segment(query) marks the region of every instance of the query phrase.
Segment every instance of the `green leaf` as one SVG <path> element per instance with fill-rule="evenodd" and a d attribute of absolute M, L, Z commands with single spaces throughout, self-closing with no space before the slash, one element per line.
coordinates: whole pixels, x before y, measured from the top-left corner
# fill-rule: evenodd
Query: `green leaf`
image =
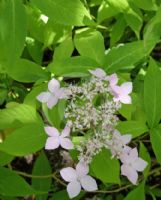
<path fill-rule="evenodd" d="M 38 41 L 31 38 L 28 38 L 26 42 L 27 43 L 26 46 L 29 53 L 32 58 L 36 63 L 40 65 L 42 64 L 43 55 L 43 51 L 42 47 L 43 48 L 42 44 Z"/>
<path fill-rule="evenodd" d="M 12 156 L 3 152 L 0 152 L 0 166 L 3 166 L 11 162 L 14 158 L 14 156 Z"/>
<path fill-rule="evenodd" d="M 44 152 L 41 152 L 41 153 L 34 164 L 33 171 L 32 170 L 32 175 L 41 176 L 43 176 L 51 174 L 52 171 L 48 160 Z M 36 179 L 32 178 L 32 187 L 37 191 L 41 191 L 49 193 L 48 192 L 49 190 L 51 185 L 52 177 L 48 177 L 50 178 L 40 179 L 42 178 Z M 44 194 L 46 195 L 36 196 L 36 200 L 43 200 L 47 198 L 48 194 Z"/>
<path fill-rule="evenodd" d="M 147 118 L 148 123 L 150 127 L 151 128 L 156 126 L 159 122 L 161 118 L 161 73 L 158 66 L 157 65 L 153 59 L 151 59 L 149 65 L 147 73 L 145 77 L 144 84 L 144 103 L 145 111 Z"/>
<path fill-rule="evenodd" d="M 86 28 L 77 31 L 75 36 L 74 39 L 74 43 L 76 48 L 80 54 L 81 56 L 85 56 L 90 58 L 94 60 L 98 63 L 102 65 L 104 63 L 105 51 L 104 43 L 104 39 L 101 33 L 100 32 L 93 29 L 90 29 Z"/>
<path fill-rule="evenodd" d="M 72 39 L 72 37 L 70 37 L 66 38 L 62 43 L 61 42 L 59 46 L 55 48 L 54 53 L 54 58 L 52 59 L 56 59 L 61 60 L 61 59 L 70 57 L 74 49 L 74 45 Z"/>
<path fill-rule="evenodd" d="M 123 134 L 131 134 L 133 138 L 137 137 L 148 131 L 148 128 L 144 122 L 140 121 L 120 121 L 117 126 L 116 128 Z"/>
<path fill-rule="evenodd" d="M 44 84 L 36 85 L 34 86 L 30 92 L 30 93 L 27 94 L 24 100 L 24 103 L 35 108 L 36 108 L 37 103 L 38 104 L 41 105 L 41 104 L 36 98 L 41 92 L 46 91 L 47 91 L 48 87 L 47 89 L 47 83 L 42 83 Z"/>
<path fill-rule="evenodd" d="M 39 150 L 45 146 L 46 136 L 45 132 L 44 131 L 44 126 L 43 128 L 42 124 L 34 123 L 36 124 L 29 124 L 17 129 L 10 134 L 4 141 L 3 143 L 0 143 L 0 150 L 11 155 L 20 156 L 28 155 L 29 154 L 34 153 Z"/>
<path fill-rule="evenodd" d="M 146 161 L 147 161 L 148 165 L 143 172 L 144 176 L 147 177 L 151 166 L 151 158 L 149 153 L 147 149 L 143 143 L 140 143 L 140 145 L 139 156 Z"/>
<path fill-rule="evenodd" d="M 106 1 L 109 5 L 110 6 L 116 10 L 120 12 L 124 12 L 123 13 L 127 11 L 129 8 L 129 4 L 127 0 L 116 0 L 118 1 L 114 0 L 106 0 Z"/>
<path fill-rule="evenodd" d="M 88 76 L 89 74 L 88 70 L 90 69 L 94 69 L 94 68 L 98 67 L 98 63 L 95 61 L 87 57 L 81 56 L 76 56 L 72 57 L 60 60 L 54 61 L 48 66 L 48 69 L 57 76 L 70 77 L 81 77 Z"/>
<path fill-rule="evenodd" d="M 161 6 L 160 6 L 157 11 L 154 17 L 150 20 L 149 21 L 145 27 L 144 32 L 144 38 L 145 48 L 147 47 L 149 42 L 151 43 L 152 48 L 154 47 L 157 42 L 159 42 L 161 34 Z"/>
<path fill-rule="evenodd" d="M 68 37 L 70 36 L 68 35 L 71 35 L 72 28 L 73 27 L 62 24 L 60 24 L 56 23 L 49 19 L 44 29 L 44 48 L 49 47 L 54 44 L 56 44 L 63 41 Z"/>
<path fill-rule="evenodd" d="M 158 128 L 151 130 L 150 137 L 150 138 L 152 146 L 154 152 L 158 162 L 161 164 L 161 147 L 160 149 L 161 145 L 161 129 L 159 128 Z"/>
<path fill-rule="evenodd" d="M 124 13 L 125 19 L 127 23 L 135 33 L 138 39 L 140 38 L 140 32 L 143 22 L 141 14 L 141 12 L 139 12 L 139 8 L 137 11 L 137 8 L 133 7 L 131 7 Z"/>
<path fill-rule="evenodd" d="M 111 38 L 110 36 L 110 46 L 112 46 L 117 42 L 119 41 L 123 34 L 126 27 L 126 23 L 124 17 L 122 15 L 118 15 L 120 16 L 118 17 L 116 23 L 114 25 L 110 34 Z"/>
<path fill-rule="evenodd" d="M 130 68 L 130 69 L 134 68 L 134 64 L 146 57 L 149 52 L 150 49 L 144 47 L 144 42 L 142 41 L 135 41 L 137 42 L 126 43 L 123 45 L 119 45 L 121 46 L 114 47 L 106 54 L 104 63 L 105 69 L 108 73 L 112 73 L 122 69 Z M 150 47 L 150 42 L 149 45 Z"/>
<path fill-rule="evenodd" d="M 119 112 L 122 116 L 128 120 L 131 120 L 132 118 L 132 114 L 134 110 L 135 112 L 136 106 L 137 105 L 131 104 L 125 104 L 127 105 L 123 104 L 119 110 Z"/>
<path fill-rule="evenodd" d="M 91 168 L 93 172 L 95 177 L 101 180 L 102 182 L 107 183 L 120 183 L 119 172 L 120 174 L 120 169 L 118 160 L 114 159 L 116 158 L 111 158 L 111 155 L 109 151 L 105 149 L 103 149 L 99 154 L 94 157 L 91 164 Z"/>
<path fill-rule="evenodd" d="M 0 110 L 0 127 L 1 129 L 10 128 L 14 128 L 22 126 L 24 124 L 26 124 L 36 122 L 41 122 L 41 119 L 34 108 L 28 105 L 24 104 L 20 104 L 15 107 L 11 108 L 8 108 Z"/>
<path fill-rule="evenodd" d="M 117 15 L 119 12 L 119 11 L 109 5 L 108 3 L 109 2 L 103 1 L 98 10 L 97 19 L 99 23 L 106 19 L 110 18 Z"/>
<path fill-rule="evenodd" d="M 56 106 L 53 107 L 55 108 L 49 109 L 47 108 L 46 104 L 44 104 L 42 105 L 43 111 L 47 119 L 50 123 L 51 124 L 58 129 L 62 128 L 61 127 L 61 123 L 62 123 L 64 118 L 64 114 L 66 103 L 66 101 L 64 100 L 60 100 Z"/>
<path fill-rule="evenodd" d="M 25 40 L 26 34 L 26 15 L 25 10 L 23 6 L 22 1 L 18 0 L 14 0 L 10 1 L 11 0 L 0 1 L 0 11 L 1 9 L 0 16 L 0 66 L 2 65 L 9 72 L 12 67 L 13 64 L 20 56 L 24 47 Z"/>
<path fill-rule="evenodd" d="M 6 168 L 2 167 L 0 167 L 0 194 L 6 196 L 23 196 L 30 195 L 34 194 L 34 190 L 25 182 L 26 181 L 14 172 Z"/>
<path fill-rule="evenodd" d="M 131 0 L 131 2 L 135 4 L 140 8 L 144 10 L 154 10 L 154 12 L 157 8 L 156 1 L 154 0 L 140 0 L 142 1 L 138 0 L 134 0 L 136 1 Z"/>
<path fill-rule="evenodd" d="M 145 183 L 143 182 L 139 185 L 127 195 L 124 199 L 125 200 L 137 200 L 135 199 L 141 200 L 145 200 L 145 188 L 144 190 L 145 185 L 144 187 Z"/>
<path fill-rule="evenodd" d="M 41 17 L 41 13 L 36 9 L 33 9 L 29 4 L 27 6 L 26 4 L 27 20 L 28 24 L 27 24 L 28 26 L 27 27 L 31 37 L 42 43 L 44 43 L 45 36 L 44 35 L 46 25 L 42 19 L 41 21 L 40 15 Z M 27 42 L 28 44 L 28 40 L 27 38 Z"/>
<path fill-rule="evenodd" d="M 42 11 L 42 13 L 46 15 L 52 20 L 58 23 L 67 25 L 71 25 L 80 26 L 84 25 L 88 22 L 89 24 L 91 18 L 89 13 L 85 7 L 81 2 L 80 0 L 57 0 L 51 1 L 53 0 L 45 0 L 47 1 L 41 0 L 31 0 L 31 4 L 32 3 L 38 8 Z"/>
<path fill-rule="evenodd" d="M 35 82 L 40 79 L 46 80 L 47 78 L 48 80 L 48 73 L 43 70 L 39 65 L 26 59 L 19 59 L 15 64 L 15 66 L 10 70 L 8 74 L 15 80 L 21 82 Z"/>
<path fill-rule="evenodd" d="M 53 198 L 48 199 L 51 200 L 70 200 L 70 199 L 66 190 L 62 190 L 62 191 L 55 192 L 52 197 Z M 71 199 L 75 200 L 79 200 L 82 199 L 83 195 L 84 197 L 84 192 L 80 191 L 82 192 L 76 197 Z"/>

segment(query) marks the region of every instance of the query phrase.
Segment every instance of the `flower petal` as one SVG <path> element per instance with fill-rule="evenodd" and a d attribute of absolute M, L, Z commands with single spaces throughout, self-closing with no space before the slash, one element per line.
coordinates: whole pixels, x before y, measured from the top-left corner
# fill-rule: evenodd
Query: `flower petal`
<path fill-rule="evenodd" d="M 80 193 L 81 189 L 81 184 L 77 181 L 74 181 L 70 182 L 67 186 L 67 191 L 70 198 L 74 198 L 75 197 Z"/>
<path fill-rule="evenodd" d="M 131 100 L 132 101 L 130 96 L 128 95 L 120 95 L 119 97 L 119 101 L 124 104 L 131 104 Z"/>
<path fill-rule="evenodd" d="M 57 104 L 58 100 L 58 98 L 54 96 L 50 96 L 50 97 L 47 102 L 47 107 L 50 109 Z"/>
<path fill-rule="evenodd" d="M 82 186 L 84 190 L 89 191 L 94 191 L 98 189 L 97 184 L 95 180 L 95 179 L 88 175 L 85 176 L 80 179 L 80 181 Z"/>
<path fill-rule="evenodd" d="M 90 73 L 95 76 L 99 78 L 104 78 L 106 75 L 105 71 L 103 69 L 99 68 L 98 68 L 94 70 L 89 70 Z"/>
<path fill-rule="evenodd" d="M 131 162 L 136 161 L 134 160 L 138 159 L 138 152 L 137 148 L 134 148 L 130 150 L 129 154 L 129 158 Z"/>
<path fill-rule="evenodd" d="M 140 158 L 138 158 L 138 159 L 134 161 L 132 166 L 133 166 L 134 169 L 140 172 L 144 170 L 146 167 L 148 163 L 147 162 Z"/>
<path fill-rule="evenodd" d="M 68 137 L 70 133 L 70 127 L 69 126 L 65 126 L 65 127 L 61 134 L 61 137 Z"/>
<path fill-rule="evenodd" d="M 56 91 L 59 90 L 60 86 L 60 85 L 59 81 L 54 78 L 50 80 L 48 84 L 48 90 L 52 93 L 58 92 Z"/>
<path fill-rule="evenodd" d="M 50 150 L 58 148 L 60 144 L 59 141 L 59 139 L 54 137 L 49 137 L 49 139 L 48 137 L 45 145 L 45 149 Z"/>
<path fill-rule="evenodd" d="M 138 176 L 138 174 L 135 169 L 134 170 L 131 166 L 124 164 L 121 166 L 121 174 L 127 177 L 131 183 L 132 182 L 134 184 L 138 183 L 137 182 Z"/>
<path fill-rule="evenodd" d="M 74 147 L 73 143 L 72 142 L 69 138 L 61 138 L 60 136 L 60 142 L 61 146 L 65 149 L 73 149 Z"/>
<path fill-rule="evenodd" d="M 77 179 L 77 175 L 76 170 L 71 167 L 66 167 L 68 168 L 65 168 L 61 170 L 60 169 L 60 174 L 63 179 L 68 182 L 76 181 Z"/>
<path fill-rule="evenodd" d="M 79 162 L 76 167 L 76 170 L 79 177 L 82 177 L 88 174 L 89 170 L 89 166 L 82 162 Z"/>
<path fill-rule="evenodd" d="M 47 126 L 43 128 L 45 129 L 45 131 L 47 134 L 48 135 L 52 137 L 58 137 L 59 136 L 59 132 L 55 127 Z"/>
<path fill-rule="evenodd" d="M 110 86 L 113 86 L 117 84 L 118 80 L 117 74 L 115 73 L 111 75 L 106 77 L 106 80 L 108 80 L 110 84 Z"/>
<path fill-rule="evenodd" d="M 58 91 L 57 89 L 57 93 L 54 94 L 58 97 L 56 98 L 62 99 L 66 99 L 69 95 L 69 93 L 67 89 L 62 87 L 62 89 L 61 87 Z"/>
<path fill-rule="evenodd" d="M 43 92 L 41 93 L 37 96 L 37 100 L 43 103 L 46 103 L 50 97 L 51 94 L 48 92 Z"/>
<path fill-rule="evenodd" d="M 127 82 L 123 83 L 120 87 L 120 88 L 122 92 L 120 93 L 129 94 L 132 92 L 132 82 Z"/>
<path fill-rule="evenodd" d="M 121 140 L 124 145 L 129 143 L 131 141 L 132 137 L 130 134 L 125 134 L 127 135 L 122 135 L 121 138 Z"/>

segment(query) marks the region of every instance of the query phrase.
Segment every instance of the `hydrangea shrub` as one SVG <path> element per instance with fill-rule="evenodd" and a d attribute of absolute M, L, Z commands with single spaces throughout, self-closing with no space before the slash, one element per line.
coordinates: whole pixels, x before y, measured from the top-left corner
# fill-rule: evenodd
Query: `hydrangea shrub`
<path fill-rule="evenodd" d="M 161 0 L 155 0 L 60 0 L 0 0 L 0 7 L 0 199 L 5 200 L 31 199 L 36 200 L 56 200 L 83 199 L 108 200 L 159 199 L 161 195 L 160 185 L 161 163 L 161 152 L 160 148 L 161 142 L 161 74 L 160 67 L 161 57 L 160 50 Z"/>

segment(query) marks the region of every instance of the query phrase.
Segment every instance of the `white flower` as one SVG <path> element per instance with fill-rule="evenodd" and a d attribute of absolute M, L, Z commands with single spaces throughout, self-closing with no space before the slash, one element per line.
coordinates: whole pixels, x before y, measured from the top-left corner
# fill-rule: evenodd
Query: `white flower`
<path fill-rule="evenodd" d="M 100 79 L 104 80 L 106 77 L 106 72 L 102 69 L 100 68 L 98 68 L 94 70 L 88 70 L 92 75 Z"/>
<path fill-rule="evenodd" d="M 118 78 L 116 73 L 115 73 L 111 75 L 106 77 L 106 78 L 109 82 L 109 84 L 112 90 L 112 87 L 116 85 L 118 82 Z"/>
<path fill-rule="evenodd" d="M 114 103 L 115 102 L 121 101 L 119 102 L 126 104 L 131 104 L 131 97 L 129 95 L 132 91 L 132 83 L 130 82 L 126 82 L 124 83 L 120 86 L 116 85 L 111 86 L 112 93 L 114 96 L 113 101 L 114 99 Z"/>
<path fill-rule="evenodd" d="M 142 159 L 139 157 L 138 156 L 138 152 L 136 148 L 131 149 L 130 147 L 127 152 L 126 150 L 120 157 L 122 163 L 123 163 L 121 167 L 121 174 L 125 176 L 134 184 L 138 183 L 137 182 L 138 176 L 138 172 L 142 172 L 145 168 L 147 166 L 147 162 Z"/>
<path fill-rule="evenodd" d="M 72 141 L 67 137 L 69 137 L 70 129 L 68 126 L 65 127 L 61 134 L 59 132 L 56 128 L 50 126 L 46 126 L 45 128 L 45 132 L 50 136 L 47 139 L 45 146 L 46 147 L 44 148 L 49 150 L 58 148 L 60 146 L 64 148 L 65 149 L 73 149 L 73 146 L 74 148 Z"/>
<path fill-rule="evenodd" d="M 79 162 L 76 167 L 76 169 L 72 168 L 73 167 L 68 167 L 61 170 L 60 173 L 62 177 L 65 181 L 69 182 L 69 184 L 67 186 L 67 191 L 69 195 L 70 198 L 74 198 L 75 197 L 80 193 L 81 189 L 81 186 L 84 190 L 89 191 L 93 191 L 97 190 L 97 184 L 96 182 L 91 176 L 87 175 L 89 171 L 89 167 L 83 163 Z"/>
<path fill-rule="evenodd" d="M 46 103 L 48 108 L 50 108 L 50 109 L 57 104 L 58 100 L 61 99 L 67 98 L 67 90 L 64 88 L 60 88 L 60 84 L 54 77 L 53 79 L 49 81 L 48 86 L 48 90 L 50 91 L 40 93 L 37 97 L 38 100 L 43 103 Z"/>
<path fill-rule="evenodd" d="M 114 132 L 112 136 L 112 139 L 109 141 L 108 142 L 111 151 L 113 156 L 120 155 L 124 150 L 127 144 L 131 141 L 132 137 L 130 134 L 123 135 L 122 136 L 118 130 L 114 130 Z"/>

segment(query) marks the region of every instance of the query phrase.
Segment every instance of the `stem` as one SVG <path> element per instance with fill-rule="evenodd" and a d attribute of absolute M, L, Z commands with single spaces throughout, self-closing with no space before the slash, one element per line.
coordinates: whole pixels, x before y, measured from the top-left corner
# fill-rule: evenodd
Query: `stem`
<path fill-rule="evenodd" d="M 57 182 L 66 187 L 67 185 L 56 176 L 56 173 L 54 173 L 47 175 L 34 175 L 19 171 L 15 171 L 16 173 L 25 177 L 31 178 L 42 179 L 50 178 L 54 178 Z M 90 193 L 107 193 L 105 194 L 115 193 L 119 192 L 134 186 L 133 184 L 127 184 L 129 185 L 125 185 L 119 188 L 117 188 L 113 190 L 101 190 L 93 191 Z M 156 173 L 161 172 L 161 167 L 157 167 L 159 168 L 156 168 L 150 172 L 149 172 L 148 176 L 151 176 Z M 139 182 L 143 180 L 143 176 L 142 178 L 140 178 Z"/>
<path fill-rule="evenodd" d="M 67 185 L 56 176 L 56 173 L 54 173 L 47 175 L 34 175 L 19 171 L 13 171 L 20 175 L 24 176 L 25 177 L 38 179 L 42 179 L 53 178 L 54 179 L 59 183 L 64 186 L 65 186 Z"/>

